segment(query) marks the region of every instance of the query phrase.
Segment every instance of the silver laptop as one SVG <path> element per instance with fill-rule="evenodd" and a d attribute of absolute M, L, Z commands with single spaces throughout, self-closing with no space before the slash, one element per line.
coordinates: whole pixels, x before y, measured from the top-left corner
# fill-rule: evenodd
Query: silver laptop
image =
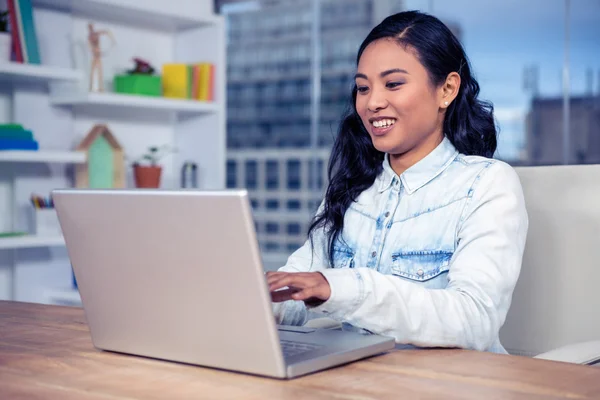
<path fill-rule="evenodd" d="M 365 335 L 328 329 L 314 329 L 276 325 L 256 237 L 252 213 L 246 191 L 188 191 L 61 189 L 52 193 L 94 344 L 99 349 L 279 378 L 292 378 L 394 349 L 394 339 L 375 335 Z"/>

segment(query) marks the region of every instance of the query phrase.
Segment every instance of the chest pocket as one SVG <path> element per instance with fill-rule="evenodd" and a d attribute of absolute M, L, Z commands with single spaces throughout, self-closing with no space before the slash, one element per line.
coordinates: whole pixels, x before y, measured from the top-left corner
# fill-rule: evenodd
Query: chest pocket
<path fill-rule="evenodd" d="M 397 252 L 392 255 L 392 263 L 391 270 L 392 274 L 406 278 L 413 281 L 420 282 L 430 281 L 448 271 L 451 257 L 453 253 L 449 251 L 435 250 L 437 251 L 415 251 Z"/>
<path fill-rule="evenodd" d="M 348 247 L 336 246 L 334 248 L 333 254 L 334 268 L 354 268 L 355 264 L 354 262 L 355 254 L 353 250 Z"/>

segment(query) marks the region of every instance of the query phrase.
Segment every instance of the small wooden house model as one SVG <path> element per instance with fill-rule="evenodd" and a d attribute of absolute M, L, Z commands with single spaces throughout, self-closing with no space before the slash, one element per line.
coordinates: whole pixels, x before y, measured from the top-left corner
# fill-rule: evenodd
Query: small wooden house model
<path fill-rule="evenodd" d="M 94 126 L 88 134 L 78 146 L 76 150 L 87 153 L 87 162 L 76 166 L 75 186 L 79 188 L 125 188 L 125 162 L 124 151 L 114 136 L 105 124 L 99 124 Z"/>

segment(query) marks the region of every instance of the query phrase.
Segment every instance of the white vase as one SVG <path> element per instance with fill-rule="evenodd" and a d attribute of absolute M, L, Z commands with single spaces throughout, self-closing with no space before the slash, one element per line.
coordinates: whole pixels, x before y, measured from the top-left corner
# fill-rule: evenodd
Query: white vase
<path fill-rule="evenodd" d="M 11 47 L 12 41 L 11 34 L 6 32 L 0 32 L 0 62 L 4 63 L 11 61 L 11 51 L 12 51 Z"/>

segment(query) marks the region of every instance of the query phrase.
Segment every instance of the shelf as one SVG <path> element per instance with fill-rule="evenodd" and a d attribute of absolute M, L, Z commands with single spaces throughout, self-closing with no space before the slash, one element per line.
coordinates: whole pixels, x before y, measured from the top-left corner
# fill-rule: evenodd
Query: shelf
<path fill-rule="evenodd" d="M 22 83 L 33 82 L 76 82 L 82 79 L 82 73 L 76 70 L 65 68 L 56 67 L 32 64 L 25 64 L 12 62 L 0 63 L 0 80 L 5 81 Z"/>
<path fill-rule="evenodd" d="M 47 236 L 27 235 L 25 236 L 20 236 L 4 238 L 0 238 L 0 249 L 17 249 L 24 248 L 47 247 L 64 246 L 65 244 L 64 238 L 61 236 Z"/>
<path fill-rule="evenodd" d="M 37 151 L 15 150 L 4 150 L 0 152 L 0 162 L 21 162 L 44 163 L 72 163 L 77 164 L 86 162 L 86 153 L 77 151 L 67 152 L 69 151 L 51 151 L 41 150 Z"/>
<path fill-rule="evenodd" d="M 108 21 L 146 28 L 173 31 L 179 31 L 214 24 L 220 21 L 221 17 L 212 15 L 208 16 L 202 16 L 202 6 L 190 1 L 177 7 L 173 6 L 172 2 L 165 1 L 153 2 L 144 2 L 143 8 L 128 1 L 110 0 L 32 0 L 33 6 L 54 10 L 65 11 L 82 18 Z"/>
<path fill-rule="evenodd" d="M 81 297 L 77 289 L 71 288 L 67 289 L 61 289 L 49 290 L 45 292 L 46 297 L 48 302 L 52 304 L 61 305 L 78 306 L 82 306 Z"/>
<path fill-rule="evenodd" d="M 62 92 L 52 94 L 50 102 L 54 105 L 81 107 L 91 107 L 95 109 L 99 107 L 114 108 L 121 110 L 125 108 L 133 109 L 172 112 L 184 114 L 203 114 L 216 112 L 221 108 L 216 103 L 212 103 L 190 100 L 165 98 L 161 97 L 139 96 L 114 93 L 78 92 Z"/>

